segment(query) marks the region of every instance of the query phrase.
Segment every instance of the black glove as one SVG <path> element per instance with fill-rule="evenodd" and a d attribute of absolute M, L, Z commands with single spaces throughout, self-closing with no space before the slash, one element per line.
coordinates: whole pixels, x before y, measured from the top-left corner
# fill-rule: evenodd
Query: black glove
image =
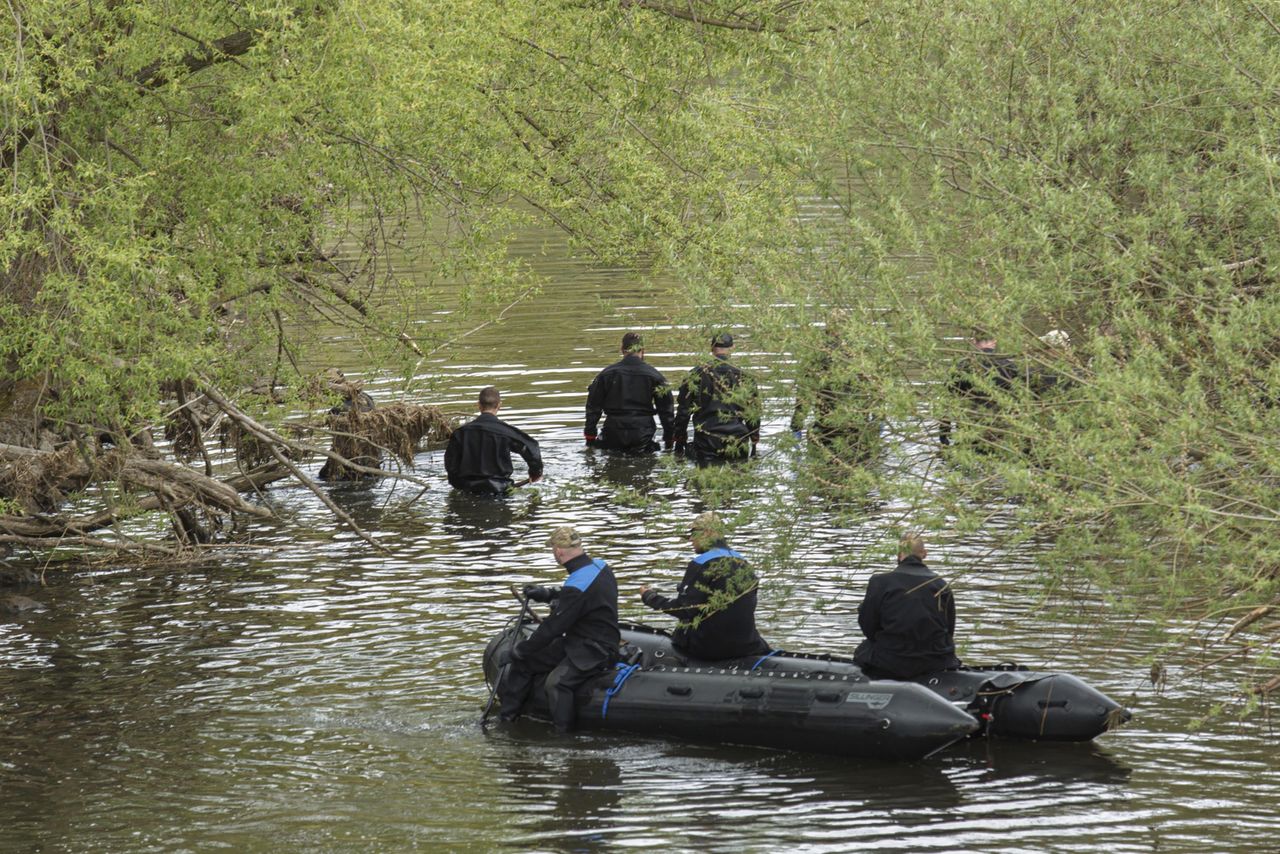
<path fill-rule="evenodd" d="M 544 603 L 550 603 L 555 596 L 555 592 L 552 588 L 531 584 L 526 584 L 523 589 L 524 597 L 529 600 Z"/>
<path fill-rule="evenodd" d="M 514 646 L 511 650 L 509 656 L 511 661 L 521 662 L 525 661 L 525 653 L 521 648 L 525 645 L 521 643 Z"/>

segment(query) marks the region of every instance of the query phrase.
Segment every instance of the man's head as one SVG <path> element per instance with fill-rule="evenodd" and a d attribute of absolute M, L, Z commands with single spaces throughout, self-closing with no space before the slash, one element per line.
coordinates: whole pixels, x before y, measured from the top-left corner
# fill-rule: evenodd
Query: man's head
<path fill-rule="evenodd" d="M 579 535 L 572 527 L 564 526 L 554 530 L 546 541 L 546 545 L 551 547 L 557 563 L 562 565 L 576 557 L 583 554 L 582 541 Z"/>
<path fill-rule="evenodd" d="M 927 553 L 923 537 L 919 532 L 912 532 L 903 536 L 898 547 L 898 560 L 901 561 L 910 555 L 922 560 L 927 556 Z"/>
<path fill-rule="evenodd" d="M 642 336 L 638 333 L 634 332 L 629 332 L 623 335 L 620 351 L 623 355 L 634 354 L 643 357 L 644 353 L 644 349 Z"/>
<path fill-rule="evenodd" d="M 690 528 L 690 538 L 695 549 L 699 552 L 707 550 L 717 542 L 725 539 L 727 531 L 723 522 L 719 516 L 713 512 L 706 512 L 696 517 L 693 521 Z"/>
<path fill-rule="evenodd" d="M 714 355 L 727 355 L 732 349 L 734 345 L 734 340 L 732 335 L 726 331 L 713 336 L 711 340 L 711 350 Z"/>
<path fill-rule="evenodd" d="M 479 394 L 478 401 L 479 411 L 493 413 L 499 409 L 501 402 L 500 394 L 497 388 L 493 386 L 483 388 Z"/>

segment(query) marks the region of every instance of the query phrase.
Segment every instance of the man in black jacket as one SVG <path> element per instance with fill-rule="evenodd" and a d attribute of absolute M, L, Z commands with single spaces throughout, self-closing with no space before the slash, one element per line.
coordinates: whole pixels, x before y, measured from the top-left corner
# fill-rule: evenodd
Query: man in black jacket
<path fill-rule="evenodd" d="M 1025 386 L 1025 373 L 1009 358 L 997 353 L 997 343 L 994 335 L 977 330 L 971 340 L 974 351 L 955 366 L 946 389 L 968 409 L 968 420 L 981 429 L 974 434 L 981 436 L 992 415 L 999 409 L 1000 397 L 1014 392 L 1021 381 Z M 952 421 L 944 417 L 939 423 L 939 438 L 942 445 L 950 445 L 952 441 Z"/>
<path fill-rule="evenodd" d="M 759 439 L 761 408 L 758 390 L 752 378 L 728 361 L 734 342 L 731 334 L 721 333 L 712 338 L 712 361 L 693 368 L 680 386 L 674 430 L 674 445 L 677 452 L 685 450 L 689 423 L 693 422 L 693 448 L 695 460 L 701 465 L 723 460 L 744 459 L 753 454 Z"/>
<path fill-rule="evenodd" d="M 627 332 L 622 339 L 621 360 L 605 368 L 593 380 L 588 389 L 584 435 L 588 446 L 595 445 L 604 449 L 635 453 L 646 453 L 657 450 L 653 417 L 656 413 L 662 425 L 665 448 L 670 449 L 674 443 L 672 394 L 663 375 L 644 361 L 643 340 L 637 332 Z M 598 433 L 597 428 L 602 412 L 606 417 L 603 433 Z"/>
<path fill-rule="evenodd" d="M 755 621 L 758 581 L 744 557 L 726 545 L 724 525 L 715 513 L 704 513 L 694 520 L 690 533 L 696 556 L 690 561 L 674 598 L 669 598 L 647 587 L 641 588 L 641 598 L 645 605 L 673 616 L 681 622 L 672 636 L 673 646 L 695 659 L 720 660 L 766 654 L 770 649 L 756 629 Z"/>
<path fill-rule="evenodd" d="M 898 566 L 891 572 L 874 574 L 869 581 L 864 599 L 859 608 L 859 625 L 866 638 L 856 649 L 854 660 L 870 678 L 909 679 L 926 673 L 958 667 L 960 662 L 955 653 L 954 636 L 956 615 L 954 601 L 948 582 L 928 569 L 923 560 L 927 554 L 922 536 L 913 534 L 903 538 L 898 551 Z"/>
<path fill-rule="evenodd" d="M 536 679 L 546 673 L 546 693 L 553 721 L 559 732 L 572 730 L 576 717 L 575 692 L 617 662 L 620 642 L 616 578 L 603 561 L 591 559 L 583 550 L 581 538 L 572 528 L 562 527 L 555 530 L 547 541 L 557 561 L 569 574 L 563 586 L 556 588 L 526 585 L 524 591 L 527 598 L 534 601 L 553 603 L 550 615 L 541 621 L 532 636 L 513 647 L 509 666 L 497 685 L 501 700 L 500 715 L 503 720 L 514 720 L 519 714 Z"/>
<path fill-rule="evenodd" d="M 444 463 L 449 482 L 453 487 L 479 494 L 504 494 L 513 487 L 511 453 L 518 453 L 527 463 L 530 483 L 538 481 L 544 473 L 538 443 L 525 433 L 498 419 L 496 414 L 502 404 L 498 390 L 491 386 L 483 389 L 479 396 L 480 416 L 453 432 L 446 449 Z"/>

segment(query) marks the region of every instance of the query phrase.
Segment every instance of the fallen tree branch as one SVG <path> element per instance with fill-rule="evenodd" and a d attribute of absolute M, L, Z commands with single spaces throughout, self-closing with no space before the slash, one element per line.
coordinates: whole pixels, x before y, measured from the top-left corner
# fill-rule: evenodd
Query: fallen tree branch
<path fill-rule="evenodd" d="M 431 486 L 426 480 L 402 473 L 388 472 L 379 468 L 360 465 L 332 451 L 308 443 L 289 439 L 272 430 L 246 414 L 213 388 L 211 383 L 207 377 L 201 376 L 200 380 L 204 385 L 204 393 L 234 421 L 247 431 L 262 441 L 272 445 L 287 447 L 304 453 L 318 455 L 331 459 L 353 471 L 381 478 L 402 479 L 426 487 Z"/>
<path fill-rule="evenodd" d="M 1225 642 L 1242 630 L 1257 621 L 1271 613 L 1274 608 L 1272 605 L 1264 605 L 1256 608 L 1240 619 L 1227 630 L 1220 642 Z"/>
<path fill-rule="evenodd" d="M 31 546 L 44 549 L 54 546 L 72 545 L 111 550 L 138 551 L 158 554 L 167 557 L 176 557 L 181 554 L 180 550 L 151 543 L 124 541 L 113 541 L 83 536 L 63 536 L 51 542 L 49 538 L 39 537 L 27 537 L 11 534 L 0 534 L 0 543 L 8 543 Z"/>
<path fill-rule="evenodd" d="M 1262 695 L 1266 695 L 1280 687 L 1280 676 L 1275 676 L 1266 682 L 1259 685 L 1254 686 L 1249 689 L 1251 693 Z"/>
<path fill-rule="evenodd" d="M 47 548 L 48 541 L 73 537 L 83 538 L 90 532 L 110 527 L 123 520 L 142 513 L 166 509 L 166 502 L 160 496 L 154 495 L 141 501 L 125 513 L 114 510 L 104 510 L 90 516 L 69 518 L 38 515 L 0 517 L 0 532 L 20 539 L 12 541 L 30 545 L 38 541 Z M 256 516 L 269 516 L 271 512 L 247 504 L 238 498 L 238 493 L 256 491 L 267 484 L 289 477 L 290 471 L 271 464 L 219 483 L 237 494 L 236 509 L 249 508 L 244 511 Z M 14 453 L 14 446 L 0 445 L 0 455 Z M 18 448 L 17 450 L 35 455 L 50 453 Z"/>
<path fill-rule="evenodd" d="M 276 460 L 291 471 L 295 477 L 317 496 L 333 514 L 345 523 L 359 536 L 380 552 L 388 555 L 390 551 L 367 533 L 344 511 L 312 480 L 308 477 L 293 463 L 284 456 L 275 445 L 269 445 L 268 449 Z"/>

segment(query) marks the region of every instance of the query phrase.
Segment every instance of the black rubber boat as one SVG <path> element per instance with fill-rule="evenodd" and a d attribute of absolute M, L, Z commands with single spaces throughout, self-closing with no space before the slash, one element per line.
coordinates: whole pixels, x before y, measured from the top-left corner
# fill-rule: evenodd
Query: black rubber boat
<path fill-rule="evenodd" d="M 924 687 L 911 683 L 869 680 L 860 673 L 729 667 L 705 664 L 686 667 L 651 646 L 628 648 L 631 660 L 584 689 L 578 712 L 578 729 L 623 731 L 704 742 L 740 744 L 852 757 L 907 760 L 923 758 L 967 736 L 980 726 L 973 716 Z M 486 678 L 492 687 L 510 651 L 510 630 L 492 638 L 483 657 Z M 538 685 L 531 695 L 526 714 L 543 719 L 549 717 L 544 693 Z M 652 641 L 662 636 L 633 631 Z"/>
<path fill-rule="evenodd" d="M 925 675 L 909 683 L 879 682 L 873 684 L 918 684 L 969 713 L 977 724 L 973 737 L 991 736 L 1030 740 L 1086 742 L 1128 721 L 1132 714 L 1112 699 L 1071 674 L 1035 671 L 1009 664 L 984 667 L 969 667 Z M 674 649 L 666 632 L 639 624 L 623 624 L 622 640 L 642 650 L 641 664 L 648 667 L 734 668 L 754 672 L 798 673 L 861 677 L 861 671 L 851 658 L 779 651 L 763 657 L 717 662 L 713 665 L 690 659 Z"/>

